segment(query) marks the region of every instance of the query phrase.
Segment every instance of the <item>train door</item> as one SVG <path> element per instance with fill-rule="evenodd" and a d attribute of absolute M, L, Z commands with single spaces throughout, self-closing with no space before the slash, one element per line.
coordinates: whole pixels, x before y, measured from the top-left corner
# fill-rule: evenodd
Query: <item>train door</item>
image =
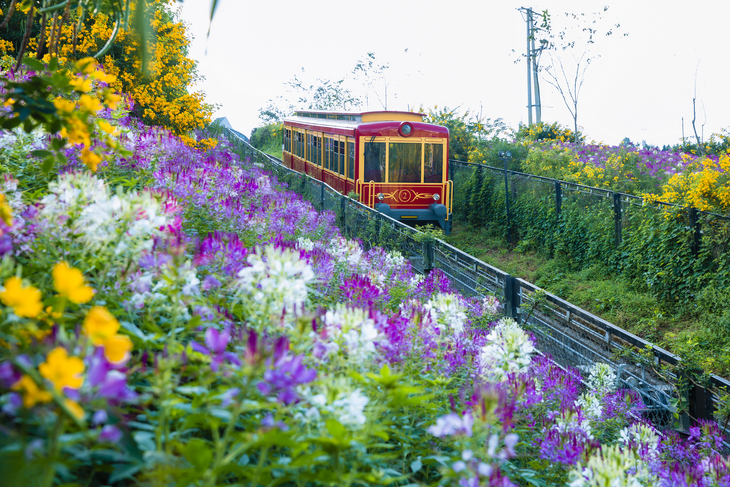
<path fill-rule="evenodd" d="M 355 181 L 359 178 L 355 173 L 355 151 L 356 143 L 354 138 L 346 138 L 346 158 L 345 182 L 344 193 L 347 194 L 351 191 L 355 191 Z"/>
<path fill-rule="evenodd" d="M 345 192 L 346 184 L 346 178 L 345 174 L 346 170 L 346 137 L 340 136 L 338 141 L 337 152 L 337 170 L 338 174 L 337 183 L 337 190 L 341 193 Z"/>

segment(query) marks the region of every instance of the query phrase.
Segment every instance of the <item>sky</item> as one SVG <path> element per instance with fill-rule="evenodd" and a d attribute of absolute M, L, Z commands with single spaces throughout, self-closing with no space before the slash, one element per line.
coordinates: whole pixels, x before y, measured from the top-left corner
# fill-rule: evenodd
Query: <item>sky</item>
<path fill-rule="evenodd" d="M 578 101 L 578 125 L 589 140 L 615 145 L 628 136 L 633 142 L 662 146 L 681 142 L 683 118 L 685 138 L 692 135 L 693 99 L 696 90 L 696 132 L 705 138 L 730 126 L 730 101 L 726 78 L 730 71 L 726 62 L 730 48 L 725 20 L 730 17 L 730 2 L 702 0 L 691 2 L 640 0 L 603 1 L 585 0 L 524 1 L 508 0 L 434 1 L 370 0 L 363 2 L 319 0 L 301 1 L 279 0 L 221 0 L 211 25 L 209 0 L 185 0 L 179 11 L 193 37 L 189 55 L 198 62 L 198 71 L 205 79 L 192 88 L 205 93 L 207 102 L 218 105 L 214 118 L 225 116 L 236 130 L 248 134 L 261 123 L 258 110 L 277 97 L 295 100 L 294 93 L 285 84 L 296 76 L 309 85 L 318 79 L 341 80 L 349 77 L 357 61 L 372 52 L 378 62 L 387 63 L 388 110 L 411 110 L 448 107 L 481 115 L 492 120 L 500 118 L 511 128 L 527 123 L 527 75 L 525 61 L 515 62 L 526 49 L 526 24 L 518 8 L 527 6 L 538 12 L 549 11 L 555 28 L 563 24 L 566 12 L 590 14 L 608 8 L 599 25 L 603 30 L 620 23 L 612 36 L 599 36 L 589 52 L 598 56 L 587 68 Z M 573 120 L 560 95 L 542 76 L 540 81 L 543 120 L 573 127 Z M 382 109 L 383 83 L 381 79 L 377 95 L 356 82 L 350 85 L 362 98 L 367 90 L 368 109 Z"/>

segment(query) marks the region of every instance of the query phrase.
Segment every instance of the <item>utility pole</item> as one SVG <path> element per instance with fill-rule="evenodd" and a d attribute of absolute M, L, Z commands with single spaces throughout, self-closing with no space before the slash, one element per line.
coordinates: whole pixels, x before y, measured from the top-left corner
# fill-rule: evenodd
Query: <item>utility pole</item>
<path fill-rule="evenodd" d="M 533 125 L 532 108 L 532 77 L 531 73 L 532 63 L 530 55 L 531 49 L 530 39 L 531 35 L 531 28 L 532 10 L 527 8 L 527 71 L 527 92 L 528 102 L 527 106 L 528 110 L 528 126 Z"/>
<path fill-rule="evenodd" d="M 541 123 L 541 102 L 539 84 L 538 56 L 542 49 L 535 49 L 535 33 L 537 29 L 535 16 L 535 12 L 530 8 L 522 8 L 516 9 L 524 14 L 527 27 L 527 44 L 526 48 L 527 64 L 528 121 L 528 125 L 533 125 L 533 107 L 535 115 L 535 123 Z M 533 92 L 534 94 L 534 104 L 533 101 Z"/>

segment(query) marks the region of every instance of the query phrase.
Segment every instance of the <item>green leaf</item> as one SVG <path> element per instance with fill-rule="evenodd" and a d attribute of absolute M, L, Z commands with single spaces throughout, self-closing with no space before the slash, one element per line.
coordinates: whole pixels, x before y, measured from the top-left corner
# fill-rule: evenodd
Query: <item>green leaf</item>
<path fill-rule="evenodd" d="M 52 157 L 47 157 L 43 162 L 41 166 L 41 168 L 42 172 L 46 174 L 50 174 L 54 166 L 55 159 L 51 156 Z"/>
<path fill-rule="evenodd" d="M 43 63 L 36 59 L 32 58 L 29 57 L 24 59 L 23 63 L 31 69 L 35 71 L 41 72 L 45 71 L 45 67 Z"/>
<path fill-rule="evenodd" d="M 42 158 L 54 155 L 51 151 L 45 150 L 34 150 L 29 153 L 35 157 Z"/>
<path fill-rule="evenodd" d="M 197 438 L 194 438 L 187 443 L 183 450 L 183 454 L 188 461 L 198 470 L 204 470 L 212 463 L 213 457 L 212 451 L 208 444 L 201 439 Z"/>
<path fill-rule="evenodd" d="M 410 467 L 412 472 L 414 473 L 418 471 L 422 468 L 422 463 L 419 456 L 419 458 L 411 463 Z"/>
<path fill-rule="evenodd" d="M 60 150 L 64 147 L 66 143 L 66 139 L 64 138 L 53 138 L 51 142 L 52 149 L 55 151 L 59 151 Z"/>
<path fill-rule="evenodd" d="M 142 468 L 143 464 L 139 464 L 129 465 L 124 464 L 120 465 L 116 465 L 113 472 L 109 478 L 108 481 L 109 484 L 114 484 L 118 481 L 123 479 L 130 478 Z"/>
<path fill-rule="evenodd" d="M 338 421 L 334 419 L 329 419 L 326 423 L 327 429 L 331 435 L 335 438 L 339 439 L 343 439 L 347 434 L 347 432 L 343 425 Z"/>

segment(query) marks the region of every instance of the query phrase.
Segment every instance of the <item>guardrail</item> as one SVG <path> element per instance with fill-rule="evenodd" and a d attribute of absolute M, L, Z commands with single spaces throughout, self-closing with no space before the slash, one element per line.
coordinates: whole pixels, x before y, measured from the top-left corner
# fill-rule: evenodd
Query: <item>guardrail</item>
<path fill-rule="evenodd" d="M 522 323 L 534 334 L 540 351 L 551 356 L 561 366 L 585 370 L 597 362 L 609 363 L 616 372 L 621 387 L 637 391 L 646 405 L 645 416 L 660 429 L 674 428 L 687 432 L 692 419 L 715 419 L 726 432 L 728 418 L 716 415 L 716 407 L 726 401 L 721 391 L 730 392 L 730 382 L 716 375 L 708 375 L 706 383 L 699 383 L 686 376 L 678 376 L 661 366 L 676 366 L 681 361 L 678 357 L 522 279 L 517 278 L 466 253 L 439 239 L 430 238 L 423 233 L 341 194 L 324 183 L 287 168 L 275 157 L 262 153 L 232 134 L 243 153 L 257 163 L 263 163 L 282 181 L 288 182 L 291 189 L 300 193 L 320 210 L 336 212 L 342 233 L 351 238 L 359 238 L 367 248 L 377 245 L 398 250 L 409 259 L 415 271 L 425 273 L 438 268 L 450 279 L 454 287 L 465 295 L 483 297 L 488 294 L 495 295 L 503 304 L 504 314 Z M 675 415 L 681 408 L 688 410 L 676 422 Z"/>

